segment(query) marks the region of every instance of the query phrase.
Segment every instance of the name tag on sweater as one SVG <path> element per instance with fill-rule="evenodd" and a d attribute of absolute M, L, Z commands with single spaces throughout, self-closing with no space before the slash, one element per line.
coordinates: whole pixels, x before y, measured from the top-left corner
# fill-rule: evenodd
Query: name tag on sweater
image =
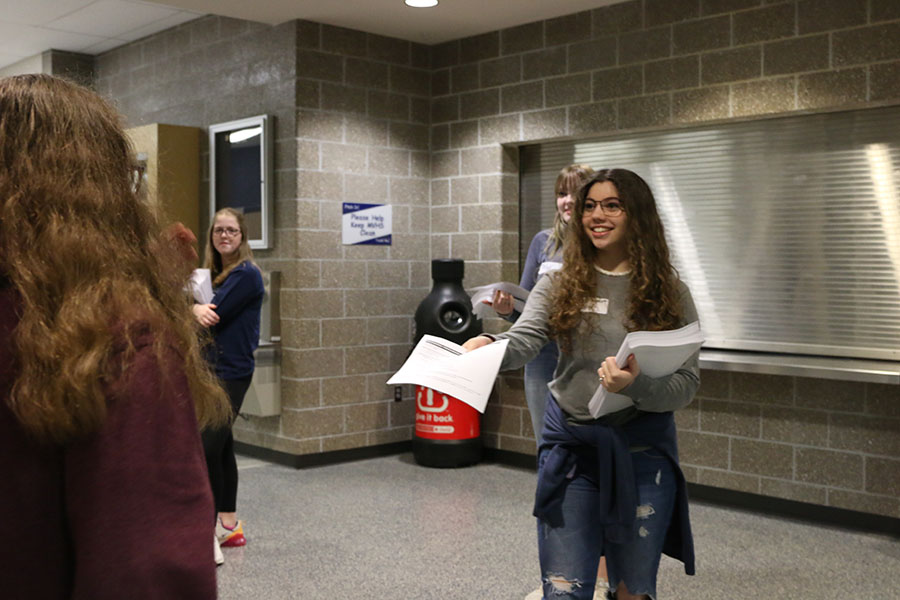
<path fill-rule="evenodd" d="M 605 298 L 596 298 L 589 302 L 583 309 L 582 307 L 582 312 L 586 312 L 598 314 L 607 314 L 608 310 L 609 300 Z"/>

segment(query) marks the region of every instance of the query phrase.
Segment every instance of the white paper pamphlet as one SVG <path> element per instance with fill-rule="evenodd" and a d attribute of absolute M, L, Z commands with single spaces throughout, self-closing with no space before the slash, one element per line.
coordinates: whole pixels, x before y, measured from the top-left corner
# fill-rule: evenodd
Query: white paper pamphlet
<path fill-rule="evenodd" d="M 615 357 L 617 365 L 622 366 L 626 364 L 628 356 L 633 353 L 643 374 L 656 378 L 671 374 L 681 367 L 690 356 L 700 349 L 704 339 L 699 322 L 695 321 L 686 326 L 676 330 L 658 331 L 638 331 L 627 334 Z M 595 419 L 633 405 L 632 399 L 624 395 L 609 392 L 600 384 L 588 405 L 591 414 Z"/>
<path fill-rule="evenodd" d="M 209 304 L 212 300 L 213 294 L 210 269 L 197 268 L 193 270 L 189 283 L 190 289 L 196 302 L 200 304 Z"/>
<path fill-rule="evenodd" d="M 472 287 L 471 301 L 472 299 L 473 312 L 477 317 L 483 319 L 495 312 L 491 306 L 482 302 L 485 300 L 492 301 L 495 290 L 503 291 L 512 295 L 514 302 L 514 309 L 520 313 L 524 310 L 525 304 L 529 295 L 529 291 L 515 284 L 507 282 L 498 282 L 473 288 Z"/>
<path fill-rule="evenodd" d="M 458 399 L 483 413 L 487 403 L 509 340 L 500 340 L 469 352 L 449 340 L 426 334 L 418 343 L 404 364 L 386 383 L 390 385 L 399 384 L 413 384 L 425 386 Z"/>

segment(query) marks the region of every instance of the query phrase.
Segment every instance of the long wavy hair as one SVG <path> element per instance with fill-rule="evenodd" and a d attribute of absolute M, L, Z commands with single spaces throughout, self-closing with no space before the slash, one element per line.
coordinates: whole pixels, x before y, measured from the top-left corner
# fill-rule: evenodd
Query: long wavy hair
<path fill-rule="evenodd" d="M 204 267 L 210 269 L 213 286 L 218 286 L 225 280 L 232 270 L 244 262 L 248 262 L 255 266 L 252 251 L 249 245 L 243 214 L 231 208 L 226 207 L 216 212 L 213 218 L 208 231 L 204 259 Z M 238 260 L 225 268 L 221 255 L 213 244 L 213 232 L 216 220 L 220 216 L 231 216 L 237 221 L 241 234 L 241 243 L 238 249 Z"/>
<path fill-rule="evenodd" d="M 581 164 L 573 164 L 563 168 L 557 176 L 554 188 L 555 202 L 561 194 L 576 194 L 584 182 L 592 176 L 594 172 L 590 166 Z M 557 208 L 552 229 L 545 246 L 544 251 L 547 256 L 553 256 L 562 248 L 567 230 L 567 225 Z"/>
<path fill-rule="evenodd" d="M 23 75 L 0 79 L 0 269 L 21 299 L 21 317 L 14 332 L 17 375 L 6 403 L 26 431 L 41 441 L 65 442 L 99 430 L 107 417 L 107 383 L 129 375 L 128 366 L 138 337 L 153 332 L 155 354 L 162 362 L 176 347 L 200 426 L 219 425 L 231 418 L 227 399 L 199 352 L 195 323 L 183 288 L 185 271 L 173 268 L 183 262 L 173 244 L 162 243 L 159 222 L 152 209 L 138 197 L 135 157 L 116 111 L 94 92 L 59 78 L 45 75 Z"/>
<path fill-rule="evenodd" d="M 608 181 L 615 185 L 626 214 L 626 236 L 631 274 L 625 325 L 628 330 L 663 330 L 675 328 L 679 325 L 683 314 L 678 287 L 677 273 L 671 263 L 663 228 L 652 192 L 646 182 L 634 172 L 624 169 L 604 169 L 596 172 L 578 191 L 564 246 L 563 265 L 552 295 L 552 308 L 549 323 L 551 331 L 565 350 L 571 350 L 573 335 L 582 318 L 582 309 L 596 294 L 597 273 L 594 267 L 597 250 L 586 233 L 582 221 L 586 197 L 593 185 Z"/>

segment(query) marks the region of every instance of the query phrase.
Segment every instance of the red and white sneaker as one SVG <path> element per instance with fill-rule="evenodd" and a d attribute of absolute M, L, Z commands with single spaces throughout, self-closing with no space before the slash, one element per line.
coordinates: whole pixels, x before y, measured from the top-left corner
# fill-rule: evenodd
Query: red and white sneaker
<path fill-rule="evenodd" d="M 237 547 L 246 545 L 246 539 L 243 533 L 242 521 L 238 520 L 233 528 L 230 529 L 224 526 L 221 520 L 217 520 L 216 527 L 216 536 L 219 542 L 222 547 Z"/>

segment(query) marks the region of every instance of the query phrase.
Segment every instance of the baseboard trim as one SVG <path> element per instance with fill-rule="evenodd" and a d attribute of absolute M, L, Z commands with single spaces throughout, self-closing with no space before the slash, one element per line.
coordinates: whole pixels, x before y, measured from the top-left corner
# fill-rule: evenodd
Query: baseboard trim
<path fill-rule="evenodd" d="M 346 449 L 313 454 L 296 455 L 235 441 L 234 447 L 237 454 L 299 469 L 318 467 L 403 453 L 412 451 L 412 441 L 402 441 L 366 447 Z"/>
<path fill-rule="evenodd" d="M 688 491 L 690 498 L 717 505 L 746 510 L 770 516 L 788 518 L 809 522 L 818 525 L 834 526 L 856 531 L 884 534 L 900 538 L 900 519 L 891 517 L 779 498 L 746 492 L 720 488 L 688 482 Z M 515 452 L 495 449 L 485 449 L 485 459 L 504 465 L 536 471 L 536 460 L 534 456 Z"/>
<path fill-rule="evenodd" d="M 851 530 L 891 535 L 900 538 L 900 519 L 887 516 L 773 497 L 747 492 L 726 489 L 688 482 L 688 489 L 690 498 L 718 505 L 749 510 L 767 515 L 790 518 L 820 525 L 831 525 Z"/>
<path fill-rule="evenodd" d="M 835 526 L 851 530 L 889 535 L 900 539 L 900 519 L 886 516 L 772 497 L 753 493 L 720 488 L 688 482 L 688 491 L 691 498 L 712 504 L 746 510 L 770 516 L 789 518 L 821 525 Z M 402 441 L 374 446 L 303 455 L 296 455 L 235 441 L 234 446 L 237 454 L 299 469 L 311 468 L 404 453 L 412 451 L 412 441 Z M 483 460 L 517 468 L 536 471 L 536 457 L 532 455 L 493 448 L 484 448 Z"/>

